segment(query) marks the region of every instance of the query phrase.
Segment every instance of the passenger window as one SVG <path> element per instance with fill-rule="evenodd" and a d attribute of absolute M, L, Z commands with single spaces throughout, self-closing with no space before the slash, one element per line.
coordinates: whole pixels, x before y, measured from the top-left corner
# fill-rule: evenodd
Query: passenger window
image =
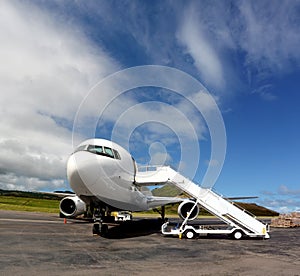
<path fill-rule="evenodd" d="M 114 154 L 115 158 L 120 160 L 121 158 L 118 152 L 118 151 L 113 149 Z"/>
<path fill-rule="evenodd" d="M 114 158 L 114 156 L 111 148 L 105 147 L 104 146 L 104 150 L 105 154 L 106 154 L 111 157 Z"/>

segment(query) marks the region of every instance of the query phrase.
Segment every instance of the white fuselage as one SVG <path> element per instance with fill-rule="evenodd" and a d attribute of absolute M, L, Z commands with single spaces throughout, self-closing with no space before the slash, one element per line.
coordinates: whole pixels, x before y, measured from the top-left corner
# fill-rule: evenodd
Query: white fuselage
<path fill-rule="evenodd" d="M 133 211 L 140 211 L 149 209 L 146 196 L 138 190 L 135 184 L 136 164 L 130 153 L 117 144 L 104 139 L 91 139 L 85 141 L 79 145 L 73 154 L 69 158 L 67 166 L 67 175 L 71 187 L 78 196 L 83 200 L 89 197 L 96 197 L 102 202 L 118 209 Z"/>

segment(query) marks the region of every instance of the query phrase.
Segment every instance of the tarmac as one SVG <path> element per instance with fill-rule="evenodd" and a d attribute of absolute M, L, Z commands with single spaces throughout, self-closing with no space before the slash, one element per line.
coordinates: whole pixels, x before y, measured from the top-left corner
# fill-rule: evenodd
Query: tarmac
<path fill-rule="evenodd" d="M 165 237 L 161 235 L 159 222 L 154 219 L 136 219 L 132 222 L 121 225 L 110 226 L 107 238 L 92 235 L 92 224 L 81 220 L 68 220 L 64 225 L 64 220 L 53 214 L 6 211 L 0 210 L 0 275 L 157 275 L 282 275 L 300 275 L 300 228 L 283 229 L 279 228 L 270 229 L 271 238 L 267 240 L 256 239 L 236 240 L 229 239 L 227 236 L 203 237 L 194 240 L 180 239 L 173 237 Z M 202 223 L 212 223 L 212 220 L 203 220 Z"/>

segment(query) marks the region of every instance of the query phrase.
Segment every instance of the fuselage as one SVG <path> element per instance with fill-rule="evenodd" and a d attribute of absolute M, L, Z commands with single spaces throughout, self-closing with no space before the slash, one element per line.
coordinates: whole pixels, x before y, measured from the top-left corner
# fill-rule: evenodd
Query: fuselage
<path fill-rule="evenodd" d="M 148 209 L 147 200 L 146 196 L 140 191 L 135 184 L 135 179 L 137 167 L 135 162 L 129 152 L 117 144 L 113 142 L 103 139 L 89 139 L 80 144 L 69 158 L 67 165 L 67 176 L 71 187 L 78 196 L 85 202 L 91 198 L 95 198 L 104 203 L 117 209 L 133 211 L 140 211 Z"/>

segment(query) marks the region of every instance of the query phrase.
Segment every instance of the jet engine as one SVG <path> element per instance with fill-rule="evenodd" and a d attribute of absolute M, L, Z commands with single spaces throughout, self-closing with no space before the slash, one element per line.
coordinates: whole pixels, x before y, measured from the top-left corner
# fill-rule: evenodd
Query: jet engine
<path fill-rule="evenodd" d="M 188 214 L 194 206 L 195 204 L 195 202 L 191 200 L 184 200 L 178 207 L 178 214 L 184 221 L 188 215 Z M 195 207 L 190 215 L 188 220 L 192 220 L 196 219 L 198 215 L 200 210 L 198 205 Z"/>
<path fill-rule="evenodd" d="M 60 205 L 59 207 L 62 214 L 67 217 L 75 217 L 82 214 L 86 211 L 86 204 L 77 196 L 67 196 L 60 201 Z"/>

